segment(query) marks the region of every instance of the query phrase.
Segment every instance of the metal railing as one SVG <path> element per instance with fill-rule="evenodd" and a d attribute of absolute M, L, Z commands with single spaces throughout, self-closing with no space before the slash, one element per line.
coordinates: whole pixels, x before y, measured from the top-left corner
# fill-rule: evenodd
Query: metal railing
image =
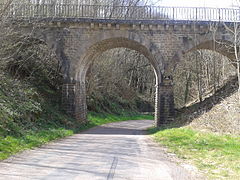
<path fill-rule="evenodd" d="M 103 19 L 108 19 L 131 20 L 175 20 L 198 21 L 215 21 L 236 22 L 240 22 L 240 9 L 222 8 L 183 7 L 171 7 L 149 6 L 117 6 L 95 5 L 89 5 L 67 4 L 11 4 L 6 11 L 8 16 L 12 18 L 80 18 Z M 4 4 L 0 4 L 0 11 L 5 8 Z"/>

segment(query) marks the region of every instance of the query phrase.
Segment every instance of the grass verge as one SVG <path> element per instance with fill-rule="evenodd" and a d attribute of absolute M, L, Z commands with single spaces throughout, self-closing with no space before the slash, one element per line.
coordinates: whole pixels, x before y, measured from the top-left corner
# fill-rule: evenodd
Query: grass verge
<path fill-rule="evenodd" d="M 21 136 L 11 136 L 1 137 L 0 135 L 0 160 L 6 159 L 7 158 L 12 155 L 24 150 L 29 149 L 36 147 L 38 147 L 51 141 L 54 140 L 68 136 L 69 136 L 77 132 L 79 132 L 95 126 L 113 122 L 121 121 L 130 120 L 153 119 L 153 117 L 149 115 L 129 114 L 116 115 L 108 114 L 104 114 L 90 112 L 88 116 L 89 121 L 90 122 L 86 124 L 81 126 L 76 129 L 53 128 L 52 128 L 40 130 L 30 131 Z"/>
<path fill-rule="evenodd" d="M 12 155 L 24 150 L 33 148 L 34 147 L 38 147 L 50 141 L 68 136 L 73 134 L 73 131 L 59 128 L 60 129 L 53 129 L 41 130 L 37 132 L 33 131 L 28 132 L 28 133 L 21 137 L 8 136 L 4 138 L 0 138 L 0 160 L 6 159 L 7 158 Z"/>
<path fill-rule="evenodd" d="M 211 133 L 201 132 L 188 128 L 175 128 L 159 130 L 153 128 L 149 129 L 149 133 L 153 134 L 156 141 L 161 144 L 166 146 L 170 152 L 175 153 L 179 157 L 187 160 L 195 165 L 200 170 L 210 179 L 228 179 L 234 180 L 240 179 L 240 137 L 236 137 L 228 135 L 219 135 Z"/>

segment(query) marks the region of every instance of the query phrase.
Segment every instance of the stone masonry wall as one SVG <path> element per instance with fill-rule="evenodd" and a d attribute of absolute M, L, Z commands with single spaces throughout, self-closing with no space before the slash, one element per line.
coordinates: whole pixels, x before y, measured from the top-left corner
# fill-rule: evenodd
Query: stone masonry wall
<path fill-rule="evenodd" d="M 87 112 L 85 82 L 86 72 L 94 57 L 111 48 L 123 47 L 133 49 L 144 55 L 148 58 L 154 69 L 158 80 L 157 84 L 156 99 L 156 108 L 155 115 L 156 125 L 159 126 L 166 124 L 174 120 L 174 109 L 173 86 L 170 82 L 172 73 L 185 53 L 189 51 L 195 47 L 203 49 L 211 49 L 211 45 L 208 41 L 212 43 L 212 33 L 209 29 L 209 24 L 205 23 L 185 22 L 177 22 L 171 23 L 167 21 L 162 21 L 152 22 L 154 21 L 144 22 L 138 21 L 134 22 L 128 21 L 119 23 L 115 21 L 109 20 L 100 21 L 96 20 L 90 21 L 59 20 L 39 24 L 37 30 L 42 38 L 48 41 L 54 41 L 46 44 L 53 44 L 56 51 L 65 71 L 64 74 L 69 81 L 62 86 L 62 105 L 66 112 L 76 119 L 79 123 L 85 123 L 87 120 Z M 216 39 L 221 39 L 225 41 L 229 39 L 226 33 L 221 26 L 216 33 Z M 57 37 L 54 32 L 61 32 Z M 27 24 L 24 28 L 31 25 Z M 166 79 L 160 77 L 167 77 Z"/>

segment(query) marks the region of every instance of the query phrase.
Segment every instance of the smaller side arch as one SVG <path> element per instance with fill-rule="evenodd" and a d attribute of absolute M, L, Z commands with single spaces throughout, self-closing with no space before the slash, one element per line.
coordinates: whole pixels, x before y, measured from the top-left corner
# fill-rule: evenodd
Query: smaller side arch
<path fill-rule="evenodd" d="M 230 60 L 234 62 L 235 60 L 235 53 L 233 45 L 233 43 L 229 41 L 223 40 L 215 40 L 217 41 L 211 40 L 207 40 L 209 41 L 205 41 L 198 44 L 185 51 L 185 53 L 191 52 L 197 50 L 205 49 L 206 50 L 211 50 L 223 55 L 230 59 Z"/>

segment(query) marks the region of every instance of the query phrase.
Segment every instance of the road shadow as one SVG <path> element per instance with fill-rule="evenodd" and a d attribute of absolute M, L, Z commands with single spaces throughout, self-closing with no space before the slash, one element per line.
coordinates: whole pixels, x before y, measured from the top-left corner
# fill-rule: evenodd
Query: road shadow
<path fill-rule="evenodd" d="M 108 124 L 96 127 L 80 133 L 78 134 L 92 134 L 111 135 L 146 135 L 146 130 L 154 125 L 154 121 L 152 120 L 136 120 L 132 121 L 129 121 L 113 123 Z"/>

